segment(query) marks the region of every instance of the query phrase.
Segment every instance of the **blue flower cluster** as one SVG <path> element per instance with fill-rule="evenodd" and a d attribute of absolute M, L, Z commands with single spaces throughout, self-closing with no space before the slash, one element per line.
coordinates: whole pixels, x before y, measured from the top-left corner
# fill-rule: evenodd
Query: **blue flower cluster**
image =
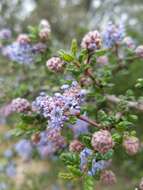
<path fill-rule="evenodd" d="M 84 101 L 85 91 L 81 89 L 77 82 L 74 81 L 71 86 L 68 85 L 64 85 L 64 89 L 62 86 L 63 93 L 54 93 L 56 94 L 52 97 L 48 96 L 44 93 L 41 93 L 39 97 L 37 97 L 35 101 L 33 103 L 33 110 L 35 110 L 41 114 L 43 116 L 48 119 L 48 127 L 51 128 L 60 128 L 63 126 L 64 122 L 68 120 L 69 119 L 69 115 L 74 115 L 80 112 L 80 104 Z"/>
<path fill-rule="evenodd" d="M 16 165 L 15 163 L 12 159 L 14 155 L 14 151 L 12 149 L 9 149 L 5 150 L 3 154 L 4 158 L 6 158 L 6 162 L 5 163 L 0 165 L 0 173 L 4 173 L 6 176 L 11 177 L 15 177 L 16 173 Z"/>
<path fill-rule="evenodd" d="M 14 162 L 12 161 L 10 161 L 7 166 L 6 169 L 6 175 L 9 177 L 14 177 L 16 174 L 16 166 Z"/>
<path fill-rule="evenodd" d="M 96 172 L 100 171 L 106 168 L 108 165 L 107 161 L 103 160 L 96 161 L 96 159 L 93 159 L 92 162 L 92 166 L 90 171 L 88 171 L 88 175 L 93 176 L 97 173 Z"/>
<path fill-rule="evenodd" d="M 32 145 L 30 141 L 26 139 L 24 139 L 20 140 L 15 146 L 15 149 L 18 155 L 24 159 L 26 160 L 30 159 L 32 155 L 32 151 L 33 149 Z"/>
<path fill-rule="evenodd" d="M 97 172 L 102 170 L 108 167 L 109 166 L 109 162 L 104 160 L 101 160 L 97 161 L 96 158 L 93 158 L 92 161 L 92 165 L 90 171 L 88 167 L 89 157 L 93 155 L 93 151 L 90 149 L 86 147 L 86 148 L 83 149 L 80 153 L 80 167 L 81 171 L 85 172 L 83 171 L 86 171 L 87 172 L 89 176 L 94 176 L 96 173 Z"/>
<path fill-rule="evenodd" d="M 84 148 L 80 153 L 80 167 L 81 171 L 83 171 L 87 169 L 88 159 L 93 153 L 93 151 L 92 150 L 88 148 Z"/>
<path fill-rule="evenodd" d="M 88 132 L 88 123 L 79 119 L 77 119 L 76 123 L 73 125 L 69 125 L 69 127 L 73 132 L 75 138 L 76 138 L 80 135 L 83 134 L 87 134 Z"/>
<path fill-rule="evenodd" d="M 33 47 L 32 45 L 28 43 L 23 43 L 15 42 L 11 44 L 6 46 L 5 48 L 4 46 L 2 53 L 3 55 L 8 57 L 11 61 L 17 62 L 21 64 L 32 64 L 34 63 L 36 59 L 36 55 L 37 55 L 34 50 L 33 52 Z"/>
<path fill-rule="evenodd" d="M 63 136 L 61 136 L 60 130 L 54 129 L 49 129 L 51 130 L 46 130 L 40 133 L 40 140 L 36 145 L 36 146 L 41 157 L 42 158 L 46 158 L 48 156 L 52 156 L 56 151 L 65 147 L 66 146 L 66 142 Z"/>
<path fill-rule="evenodd" d="M 7 28 L 3 28 L 5 29 L 0 30 L 0 40 L 7 40 L 11 38 L 12 37 L 11 30 Z"/>
<path fill-rule="evenodd" d="M 11 149 L 7 149 L 7 151 L 6 149 L 3 155 L 5 156 L 3 157 L 10 158 L 13 156 L 13 151 Z"/>
<path fill-rule="evenodd" d="M 111 48 L 115 45 L 116 45 L 120 44 L 123 39 L 125 36 L 125 29 L 123 24 L 121 24 L 118 26 L 115 25 L 111 22 L 110 22 L 103 33 L 103 45 L 107 48 Z"/>

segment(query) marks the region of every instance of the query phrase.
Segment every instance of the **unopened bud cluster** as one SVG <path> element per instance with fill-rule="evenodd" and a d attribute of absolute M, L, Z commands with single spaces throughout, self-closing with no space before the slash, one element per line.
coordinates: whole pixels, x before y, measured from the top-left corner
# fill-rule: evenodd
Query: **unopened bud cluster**
<path fill-rule="evenodd" d="M 112 185 L 116 183 L 117 181 L 115 174 L 110 170 L 103 170 L 101 173 L 100 179 L 103 184 L 108 185 Z"/>
<path fill-rule="evenodd" d="M 31 107 L 31 106 L 28 100 L 27 100 L 23 98 L 17 98 L 13 100 L 11 104 L 11 110 L 14 112 L 22 113 L 30 111 Z"/>
<path fill-rule="evenodd" d="M 70 144 L 69 146 L 69 150 L 72 152 L 80 152 L 84 147 L 84 146 L 81 142 L 77 140 L 73 140 Z"/>
<path fill-rule="evenodd" d="M 85 35 L 82 41 L 81 46 L 82 48 L 90 50 L 96 50 L 100 48 L 101 46 L 101 36 L 99 32 L 95 30 L 96 31 L 91 31 Z"/>
<path fill-rule="evenodd" d="M 60 59 L 62 58 L 57 57 L 53 57 L 49 59 L 46 64 L 49 70 L 56 72 L 59 72 L 63 70 L 63 67 L 65 63 L 63 63 L 65 62 Z"/>
<path fill-rule="evenodd" d="M 43 19 L 44 20 L 41 20 L 39 27 L 39 36 L 41 40 L 47 40 L 51 32 L 51 28 L 49 22 L 47 20 Z"/>
<path fill-rule="evenodd" d="M 134 136 L 130 137 L 125 137 L 123 141 L 123 146 L 125 149 L 127 153 L 127 154 L 132 155 L 133 155 L 137 154 L 140 148 L 140 146 L 139 139 L 136 137 L 132 137 Z"/>
<path fill-rule="evenodd" d="M 111 133 L 109 131 L 105 130 L 101 130 L 97 132 L 96 132 L 93 134 L 91 144 L 92 142 L 93 149 L 99 152 L 104 154 L 105 153 L 109 151 L 109 150 L 113 148 L 114 144 L 113 140 L 112 139 Z"/>

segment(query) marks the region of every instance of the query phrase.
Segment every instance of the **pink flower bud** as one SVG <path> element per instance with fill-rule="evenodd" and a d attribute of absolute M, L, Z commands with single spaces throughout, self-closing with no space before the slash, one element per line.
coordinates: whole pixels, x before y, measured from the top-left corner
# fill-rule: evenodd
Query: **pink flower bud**
<path fill-rule="evenodd" d="M 49 36 L 49 32 L 50 33 L 48 29 L 42 29 L 41 31 L 40 29 L 39 36 L 41 40 L 47 40 Z"/>
<path fill-rule="evenodd" d="M 127 153 L 127 154 L 132 155 L 134 155 L 138 153 L 140 146 L 139 139 L 135 137 L 131 136 L 133 137 L 125 137 L 123 141 L 123 146 L 125 149 Z"/>
<path fill-rule="evenodd" d="M 134 49 L 135 48 L 135 44 L 132 38 L 128 36 L 124 38 L 123 43 L 130 49 Z"/>
<path fill-rule="evenodd" d="M 30 105 L 29 101 L 23 98 L 17 98 L 13 100 L 11 104 L 11 108 L 13 112 L 24 113 L 22 112 L 27 112 L 31 109 L 31 105 Z"/>
<path fill-rule="evenodd" d="M 101 46 L 101 36 L 99 32 L 95 30 L 96 31 L 91 31 L 85 35 L 82 41 L 81 46 L 82 48 L 90 50 L 95 50 L 100 48 Z"/>
<path fill-rule="evenodd" d="M 143 58 L 143 45 L 141 45 L 137 47 L 135 51 L 135 52 L 137 55 L 138 56 L 142 58 Z"/>
<path fill-rule="evenodd" d="M 100 179 L 103 184 L 108 185 L 112 185 L 116 183 L 117 181 L 115 174 L 110 170 L 105 170 L 101 172 L 101 174 Z"/>
<path fill-rule="evenodd" d="M 91 142 L 94 149 L 95 150 L 103 154 L 107 152 L 111 149 L 113 148 L 114 144 L 113 140 L 112 139 L 111 133 L 109 131 L 105 130 L 101 130 L 99 131 L 94 133 L 92 137 L 92 141 Z"/>
<path fill-rule="evenodd" d="M 45 29 L 46 28 L 50 30 L 48 31 L 51 31 L 49 22 L 45 19 L 43 19 L 40 21 L 39 28 L 40 29 Z"/>
<path fill-rule="evenodd" d="M 21 43 L 22 44 L 31 42 L 30 41 L 30 39 L 27 34 L 20 34 L 17 38 L 17 42 Z"/>
<path fill-rule="evenodd" d="M 79 151 L 83 150 L 84 146 L 81 142 L 77 140 L 73 140 L 70 144 L 69 146 L 69 150 L 72 152 L 81 152 Z"/>
<path fill-rule="evenodd" d="M 63 61 L 58 57 L 52 57 L 52 58 L 48 60 L 46 64 L 49 70 L 56 72 L 59 72 L 63 70 L 64 62 L 65 61 Z"/>
<path fill-rule="evenodd" d="M 49 22 L 47 20 L 43 19 L 44 20 L 41 20 L 39 27 L 39 36 L 41 40 L 47 40 L 51 32 L 51 28 Z"/>

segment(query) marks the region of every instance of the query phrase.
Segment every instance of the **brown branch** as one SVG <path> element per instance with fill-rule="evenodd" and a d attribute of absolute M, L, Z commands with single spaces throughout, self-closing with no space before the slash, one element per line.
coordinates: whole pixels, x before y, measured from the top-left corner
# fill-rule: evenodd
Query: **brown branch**
<path fill-rule="evenodd" d="M 88 123 L 91 125 L 92 125 L 98 128 L 101 128 L 101 125 L 95 121 L 92 120 L 85 116 L 81 115 L 77 115 L 77 119 L 78 117 L 79 119 Z"/>
<path fill-rule="evenodd" d="M 127 101 L 127 106 L 130 108 L 136 109 L 138 111 L 143 112 L 143 100 L 142 102 L 136 101 Z M 121 99 L 114 95 L 106 95 L 106 99 L 110 102 L 115 104 L 120 103 Z"/>
<path fill-rule="evenodd" d="M 72 63 L 76 66 L 78 67 L 76 68 L 80 68 L 81 64 L 80 66 L 80 62 L 76 61 L 75 61 Z"/>

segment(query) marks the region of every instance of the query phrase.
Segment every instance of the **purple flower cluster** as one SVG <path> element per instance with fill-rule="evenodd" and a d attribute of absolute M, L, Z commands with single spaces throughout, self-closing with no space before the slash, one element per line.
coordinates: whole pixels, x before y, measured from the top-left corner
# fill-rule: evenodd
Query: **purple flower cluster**
<path fill-rule="evenodd" d="M 11 38 L 12 37 L 11 30 L 6 28 L 5 28 L 1 30 L 0 31 L 0 40 L 7 40 Z"/>
<path fill-rule="evenodd" d="M 80 167 L 81 171 L 85 171 L 87 169 L 88 159 L 93 153 L 93 151 L 92 150 L 88 148 L 84 148 L 80 153 Z"/>
<path fill-rule="evenodd" d="M 13 156 L 13 151 L 11 149 L 7 149 L 4 153 L 3 155 L 5 156 L 3 157 L 10 158 Z"/>
<path fill-rule="evenodd" d="M 27 34 L 21 34 L 17 37 L 16 41 L 11 44 L 4 46 L 2 46 L 1 51 L 2 54 L 7 57 L 12 61 L 17 62 L 21 64 L 26 64 L 26 65 L 35 63 L 36 60 L 38 55 L 41 53 L 42 53 L 47 49 L 47 45 L 45 43 L 39 42 L 35 44 L 33 44 L 32 45 L 31 40 Z M 6 29 L 1 31 L 0 32 L 0 39 L 3 38 L 8 38 L 8 35 L 10 38 L 10 31 Z"/>
<path fill-rule="evenodd" d="M 60 149 L 64 148 L 66 146 L 66 142 L 63 136 L 61 136 L 61 134 L 60 130 L 56 129 L 49 129 L 51 130 L 46 130 L 40 133 L 40 140 L 36 145 L 37 148 L 39 153 L 42 158 L 47 158 L 45 157 L 50 156 L 52 155 L 57 151 Z"/>
<path fill-rule="evenodd" d="M 47 50 L 47 45 L 43 43 L 40 42 L 33 45 L 33 53 L 41 53 L 45 52 L 46 48 Z"/>
<path fill-rule="evenodd" d="M 13 155 L 13 151 L 8 150 L 4 152 L 4 156 L 6 159 L 7 160 L 3 163 L 1 163 L 0 168 L 0 174 L 3 174 L 9 177 L 15 177 L 16 173 L 16 166 L 15 162 L 11 159 Z"/>
<path fill-rule="evenodd" d="M 88 175 L 93 176 L 97 173 L 96 172 L 100 171 L 108 167 L 109 165 L 109 163 L 107 161 L 103 160 L 96 161 L 96 159 L 93 159 L 92 162 L 92 166 L 90 171 L 88 171 Z"/>
<path fill-rule="evenodd" d="M 3 106 L 0 110 L 0 115 L 6 117 L 10 115 L 14 112 L 22 113 L 26 113 L 30 111 L 31 109 L 31 105 L 28 100 L 27 100 L 23 98 L 15 98 L 17 99 L 14 99 L 11 101 L 12 102 L 8 104 Z"/>
<path fill-rule="evenodd" d="M 69 128 L 71 128 L 73 132 L 75 138 L 76 138 L 80 135 L 83 134 L 87 134 L 88 132 L 88 123 L 79 119 L 77 119 L 76 123 L 74 125 L 70 125 Z"/>
<path fill-rule="evenodd" d="M 12 110 L 11 103 L 10 103 L 8 104 L 7 104 L 0 108 L 0 115 L 5 117 L 9 116 L 12 112 Z"/>
<path fill-rule="evenodd" d="M 30 159 L 32 155 L 32 151 L 33 149 L 32 145 L 30 141 L 26 139 L 24 139 L 20 140 L 15 146 L 15 149 L 19 156 L 23 158 L 25 160 L 26 160 Z"/>
<path fill-rule="evenodd" d="M 39 140 L 36 142 L 25 139 L 20 140 L 15 146 L 15 151 L 16 149 L 17 154 L 25 160 L 27 160 L 31 159 L 33 151 L 36 150 L 38 150 L 39 155 L 40 153 L 41 158 L 47 158 L 48 156 L 52 156 L 54 153 L 60 149 L 64 148 L 66 146 L 66 142 L 64 137 L 61 135 L 61 131 L 57 129 L 47 129 L 49 130 L 42 131 L 39 135 Z"/>
<path fill-rule="evenodd" d="M 107 27 L 106 29 L 103 33 L 103 43 L 106 48 L 111 48 L 115 45 L 117 45 L 121 43 L 125 35 L 125 29 L 123 24 L 121 24 L 118 26 L 114 25 L 112 22 L 110 22 Z"/>
<path fill-rule="evenodd" d="M 6 167 L 6 171 L 5 169 L 6 173 L 6 175 L 9 177 L 14 177 L 16 174 L 16 167 L 15 163 L 11 162 L 10 161 Z"/>
<path fill-rule="evenodd" d="M 93 176 L 97 173 L 96 172 L 100 171 L 106 168 L 110 165 L 110 162 L 109 161 L 101 160 L 97 161 L 94 157 L 92 160 L 92 163 L 91 168 L 92 169 L 88 170 L 88 161 L 89 157 L 93 155 L 93 151 L 92 150 L 88 148 L 84 148 L 80 153 L 80 167 L 81 171 L 88 171 L 88 175 Z"/>
<path fill-rule="evenodd" d="M 68 116 L 76 114 L 80 112 L 80 104 L 83 102 L 85 94 L 85 91 L 81 89 L 77 82 L 73 82 L 71 86 L 67 85 L 62 86 L 61 88 L 63 91 L 63 93 L 54 93 L 56 94 L 52 97 L 48 96 L 44 93 L 41 93 L 39 97 L 37 97 L 35 101 L 33 103 L 33 110 L 34 110 L 38 111 L 41 115 L 48 119 L 48 124 L 49 128 L 60 128 L 63 126 L 64 122 L 68 120 Z"/>
<path fill-rule="evenodd" d="M 12 61 L 17 62 L 21 64 L 27 64 L 25 65 L 32 64 L 34 63 L 36 59 L 36 55 L 38 55 L 33 52 L 33 46 L 29 43 L 20 43 L 16 41 L 16 42 L 11 43 L 13 44 L 7 45 L 7 46 L 3 48 L 2 54 L 7 57 Z"/>

